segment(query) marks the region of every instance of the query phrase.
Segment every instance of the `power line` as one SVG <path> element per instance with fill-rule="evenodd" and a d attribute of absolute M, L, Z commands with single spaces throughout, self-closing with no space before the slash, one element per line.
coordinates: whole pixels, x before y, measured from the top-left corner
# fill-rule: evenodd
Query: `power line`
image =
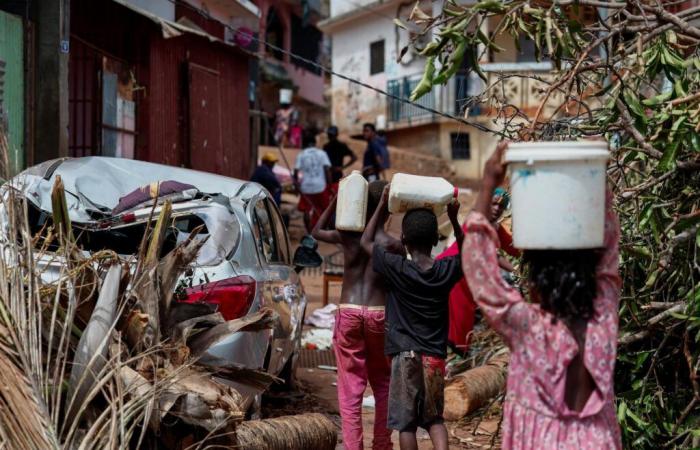
<path fill-rule="evenodd" d="M 432 108 L 393 94 L 346 75 L 334 71 L 316 62 L 269 43 L 263 39 L 254 36 L 252 32 L 248 34 L 227 24 L 222 24 L 223 26 L 235 33 L 243 33 L 247 37 L 264 45 L 270 49 L 283 54 L 317 68 L 323 72 L 335 77 L 343 79 L 349 82 L 360 86 L 384 96 L 422 110 L 460 123 L 477 129 L 481 131 L 495 134 L 503 137 L 507 137 L 503 132 L 489 128 L 477 122 L 472 122 L 458 116 Z M 208 19 L 213 19 L 207 12 L 187 3 L 180 3 L 175 0 L 167 0 L 174 4 L 181 4 L 197 12 L 204 17 Z M 262 59 L 263 55 L 256 55 L 258 58 Z"/>

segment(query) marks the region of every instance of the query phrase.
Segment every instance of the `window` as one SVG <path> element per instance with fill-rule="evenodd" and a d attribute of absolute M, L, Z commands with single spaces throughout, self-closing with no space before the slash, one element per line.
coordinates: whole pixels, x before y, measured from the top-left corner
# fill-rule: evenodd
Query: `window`
<path fill-rule="evenodd" d="M 255 204 L 254 211 L 254 219 L 258 234 L 257 238 L 259 250 L 267 262 L 271 263 L 279 261 L 279 254 L 277 246 L 277 241 L 269 213 L 265 204 L 264 200 L 260 200 Z"/>
<path fill-rule="evenodd" d="M 291 52 L 310 61 L 319 62 L 319 58 L 321 51 L 321 47 L 323 40 L 323 34 L 319 29 L 310 24 L 304 24 L 302 19 L 296 15 L 292 15 L 291 20 Z M 296 58 L 291 57 L 291 61 L 295 66 L 300 67 L 310 72 L 320 75 L 321 71 L 318 67 Z"/>
<path fill-rule="evenodd" d="M 380 40 L 370 44 L 370 75 L 372 75 L 384 72 L 385 48 L 385 40 Z"/>
<path fill-rule="evenodd" d="M 280 258 L 280 262 L 288 264 L 290 263 L 289 252 L 289 248 L 286 229 L 283 221 L 277 209 L 270 200 L 266 201 L 276 232 L 277 239 Z"/>
<path fill-rule="evenodd" d="M 453 160 L 467 160 L 471 159 L 470 148 L 470 141 L 468 133 L 451 133 L 451 151 Z"/>
<path fill-rule="evenodd" d="M 520 36 L 518 40 L 519 45 L 520 49 L 516 56 L 516 62 L 536 62 L 536 49 L 535 42 L 526 36 Z"/>

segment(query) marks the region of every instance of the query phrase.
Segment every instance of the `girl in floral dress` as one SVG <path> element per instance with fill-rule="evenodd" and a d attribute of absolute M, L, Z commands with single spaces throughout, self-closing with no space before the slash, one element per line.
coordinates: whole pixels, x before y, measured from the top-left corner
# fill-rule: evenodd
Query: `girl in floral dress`
<path fill-rule="evenodd" d="M 619 293 L 621 282 L 618 271 L 618 250 L 619 226 L 611 205 L 611 195 L 607 199 L 604 249 L 600 250 L 552 251 L 525 251 L 523 258 L 528 274 L 531 303 L 524 300 L 518 290 L 509 286 L 501 276 L 497 258 L 498 236 L 487 219 L 492 191 L 504 181 L 505 167 L 501 161 L 507 144 L 501 143 L 486 165 L 482 187 L 474 210 L 467 219 L 462 266 L 475 301 L 492 327 L 502 335 L 511 352 L 502 430 L 503 449 L 540 450 L 588 449 L 592 450 L 621 449 L 620 433 L 615 414 L 613 376 L 617 342 Z"/>

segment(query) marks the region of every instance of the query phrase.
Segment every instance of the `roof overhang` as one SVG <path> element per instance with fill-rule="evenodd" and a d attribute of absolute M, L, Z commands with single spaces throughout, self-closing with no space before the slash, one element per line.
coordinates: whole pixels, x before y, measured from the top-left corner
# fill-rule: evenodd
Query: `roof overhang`
<path fill-rule="evenodd" d="M 247 51 L 231 42 L 227 42 L 206 32 L 188 20 L 175 22 L 163 18 L 151 12 L 128 3 L 124 0 L 111 0 L 114 2 L 148 19 L 156 24 L 160 27 L 162 36 L 165 39 L 175 38 L 184 35 L 194 35 L 225 46 L 236 49 L 244 53 L 249 54 Z"/>
<path fill-rule="evenodd" d="M 366 17 L 376 15 L 377 13 L 388 14 L 392 16 L 395 14 L 394 7 L 400 2 L 397 0 L 378 0 L 363 6 L 359 6 L 352 10 L 336 16 L 331 17 L 318 23 L 317 26 L 323 33 L 331 34 L 335 31 L 351 23 Z"/>

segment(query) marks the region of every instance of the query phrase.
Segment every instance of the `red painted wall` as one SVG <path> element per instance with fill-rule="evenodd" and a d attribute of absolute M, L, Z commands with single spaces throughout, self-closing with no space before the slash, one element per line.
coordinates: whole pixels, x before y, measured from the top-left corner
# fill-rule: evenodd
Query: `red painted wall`
<path fill-rule="evenodd" d="M 155 35 L 150 42 L 149 87 L 147 97 L 141 107 L 147 109 L 147 123 L 142 124 L 150 138 L 139 149 L 139 157 L 150 161 L 179 166 L 190 166 L 194 162 L 206 160 L 206 164 L 195 168 L 207 170 L 232 177 L 248 179 L 255 163 L 251 157 L 249 138 L 250 129 L 248 95 L 249 76 L 248 67 L 248 56 L 221 44 L 213 44 L 203 39 L 191 36 L 183 36 L 167 40 Z M 221 106 L 218 113 L 218 120 L 213 120 L 207 127 L 212 143 L 220 140 L 221 151 L 214 150 L 195 155 L 190 155 L 190 101 L 189 64 L 195 64 L 218 73 L 218 92 Z M 219 145 L 212 144 L 211 149 L 216 149 Z"/>
<path fill-rule="evenodd" d="M 251 156 L 248 91 L 249 81 L 249 56 L 236 48 L 188 34 L 165 40 L 157 24 L 110 0 L 72 0 L 71 5 L 71 32 L 92 48 L 126 62 L 133 67 L 139 90 L 135 91 L 137 132 L 135 158 L 169 165 L 190 167 L 192 162 L 202 169 L 233 177 L 248 179 L 256 162 Z M 196 130 L 201 140 L 216 142 L 193 157 L 190 153 L 190 95 L 188 69 L 190 64 L 195 64 L 217 74 L 213 79 L 220 106 L 210 120 Z M 86 83 L 83 73 L 80 79 L 69 72 L 69 83 L 72 91 L 77 91 L 73 84 Z M 79 156 L 98 153 L 96 148 L 83 150 Z M 81 120 L 86 126 L 99 127 L 97 123 Z M 220 25 L 212 24 L 206 27 L 215 32 Z M 90 135 L 89 131 L 80 129 L 80 135 Z M 77 120 L 71 117 L 77 133 Z M 198 23 L 205 19 L 197 18 Z"/>

